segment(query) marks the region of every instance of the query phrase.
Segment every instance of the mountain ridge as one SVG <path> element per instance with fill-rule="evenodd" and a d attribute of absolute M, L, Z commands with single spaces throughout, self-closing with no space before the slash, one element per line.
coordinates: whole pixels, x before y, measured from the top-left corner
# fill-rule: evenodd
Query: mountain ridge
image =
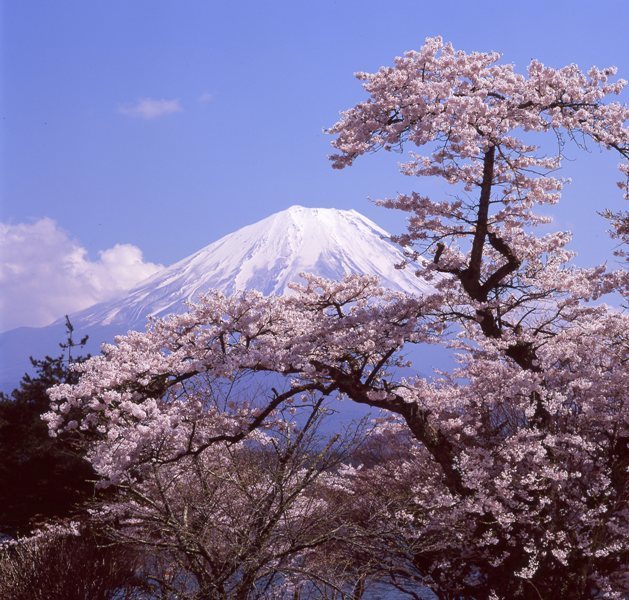
<path fill-rule="evenodd" d="M 160 317 L 173 312 L 181 312 L 202 293 L 215 289 L 229 294 L 248 289 L 255 289 L 265 294 L 291 294 L 288 283 L 300 281 L 300 272 L 312 273 L 331 279 L 339 279 L 348 274 L 363 274 L 377 276 L 384 287 L 413 294 L 427 294 L 433 288 L 415 276 L 414 269 L 398 269 L 394 266 L 405 260 L 402 250 L 391 242 L 389 233 L 357 211 L 326 208 L 311 208 L 295 205 L 222 237 L 194 253 L 159 271 L 119 297 L 69 315 L 78 336 L 90 335 L 89 352 L 97 353 L 102 343 L 112 341 L 113 337 L 133 329 L 143 329 L 148 317 Z M 64 329 L 65 319 L 61 318 L 47 327 L 37 328 L 19 328 L 0 334 L 0 390 L 16 385 L 21 375 L 29 369 L 28 356 L 58 355 L 57 343 L 65 338 Z"/>
<path fill-rule="evenodd" d="M 409 270 L 396 269 L 395 264 L 404 261 L 403 251 L 393 245 L 387 232 L 356 211 L 325 208 L 309 208 L 296 205 L 226 235 L 198 251 L 153 275 L 119 298 L 98 304 L 71 315 L 75 326 L 109 325 L 119 323 L 141 326 L 148 316 L 157 317 L 184 310 L 187 302 L 194 301 L 201 293 L 214 289 L 229 295 L 246 289 L 255 289 L 266 295 L 291 294 L 288 283 L 300 281 L 300 272 L 314 273 L 332 279 L 339 279 L 346 275 L 359 273 L 377 276 L 385 286 L 397 291 L 425 294 L 432 289 Z"/>

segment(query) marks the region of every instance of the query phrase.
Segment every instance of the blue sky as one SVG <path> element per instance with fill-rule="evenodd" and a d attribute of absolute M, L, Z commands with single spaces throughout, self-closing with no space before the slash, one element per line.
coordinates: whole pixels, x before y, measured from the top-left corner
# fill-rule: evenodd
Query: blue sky
<path fill-rule="evenodd" d="M 582 66 L 618 64 L 621 76 L 629 79 L 629 4 L 626 0 L 497 2 L 344 0 L 237 2 L 140 0 L 6 1 L 2 5 L 2 105 L 1 222 L 13 226 L 50 218 L 90 264 L 101 259 L 98 253 L 124 243 L 140 248 L 146 263 L 170 264 L 231 231 L 293 204 L 357 209 L 392 231 L 401 230 L 403 218 L 370 204 L 368 200 L 423 186 L 395 173 L 396 156 L 368 156 L 351 169 L 333 172 L 326 158 L 330 139 L 321 132 L 345 109 L 364 97 L 353 72 L 375 70 L 403 51 L 419 47 L 426 36 L 439 34 L 464 50 L 497 50 L 523 70 L 533 56 L 554 67 L 574 62 Z M 589 264 L 605 257 L 611 245 L 604 235 L 606 227 L 594 211 L 620 205 L 615 157 L 594 151 L 567 166 L 574 183 L 566 192 L 567 205 L 558 214 L 558 225 L 576 229 L 575 247 Z"/>

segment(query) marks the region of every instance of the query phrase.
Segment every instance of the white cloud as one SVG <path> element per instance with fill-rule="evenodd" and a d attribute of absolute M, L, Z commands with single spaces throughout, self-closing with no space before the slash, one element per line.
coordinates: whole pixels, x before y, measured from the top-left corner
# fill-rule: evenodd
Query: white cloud
<path fill-rule="evenodd" d="M 179 100 L 177 99 L 170 100 L 162 99 L 142 98 L 133 103 L 122 105 L 118 107 L 118 112 L 126 116 L 150 120 L 166 116 L 173 113 L 182 112 L 183 108 Z"/>
<path fill-rule="evenodd" d="M 203 104 L 207 104 L 213 101 L 215 97 L 213 93 L 206 91 L 205 91 L 199 96 L 198 101 Z"/>
<path fill-rule="evenodd" d="M 45 218 L 30 224 L 0 224 L 0 331 L 22 326 L 45 326 L 63 315 L 80 310 L 98 302 L 113 298 L 164 267 L 144 261 L 141 250 L 132 244 L 119 244 L 100 252 L 98 260 L 89 260 L 86 249 L 71 239 L 52 219 Z"/>

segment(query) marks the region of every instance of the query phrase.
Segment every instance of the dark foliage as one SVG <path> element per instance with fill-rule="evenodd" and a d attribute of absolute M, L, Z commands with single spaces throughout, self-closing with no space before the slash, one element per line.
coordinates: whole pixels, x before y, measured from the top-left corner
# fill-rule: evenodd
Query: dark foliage
<path fill-rule="evenodd" d="M 80 362 L 89 357 L 73 356 L 85 346 L 87 336 L 76 343 L 73 338 L 73 327 L 66 316 L 67 340 L 60 344 L 61 352 L 59 356 L 40 359 L 30 359 L 36 372 L 35 376 L 24 375 L 18 388 L 9 395 L 0 392 L 0 533 L 13 536 L 26 534 L 37 524 L 54 517 L 64 517 L 76 514 L 81 504 L 93 494 L 95 475 L 90 465 L 83 459 L 83 451 L 75 439 L 69 436 L 54 438 L 49 437 L 47 427 L 41 416 L 49 410 L 49 399 L 46 393 L 47 388 L 58 383 L 75 383 L 77 375 L 68 368 L 74 362 Z"/>
<path fill-rule="evenodd" d="M 138 600 L 150 597 L 148 584 L 137 573 L 141 571 L 142 558 L 132 549 L 108 545 L 94 532 L 85 529 L 80 536 L 62 535 L 47 536 L 42 539 L 24 541 L 18 544 L 0 549 L 0 598 L 10 600 Z"/>

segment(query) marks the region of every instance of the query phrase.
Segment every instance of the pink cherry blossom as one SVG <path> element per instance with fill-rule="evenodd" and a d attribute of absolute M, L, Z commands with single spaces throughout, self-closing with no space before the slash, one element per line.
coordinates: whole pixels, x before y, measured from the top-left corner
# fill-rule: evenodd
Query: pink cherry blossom
<path fill-rule="evenodd" d="M 51 388 L 50 432 L 76 428 L 95 436 L 90 458 L 104 482 L 132 481 L 157 462 L 169 464 L 253 437 L 262 444 L 282 422 L 278 412 L 315 396 L 349 400 L 384 410 L 371 437 L 369 453 L 324 477 L 325 485 L 349 506 L 346 538 L 329 543 L 324 553 L 307 559 L 329 567 L 329 557 L 348 557 L 348 568 L 415 592 L 426 585 L 442 598 L 623 598 L 629 591 L 624 573 L 629 529 L 627 503 L 629 318 L 623 311 L 601 303 L 604 295 L 627 293 L 627 271 L 600 266 L 583 270 L 573 265 L 569 232 L 538 234 L 535 227 L 550 221 L 536 210 L 560 202 L 564 181 L 558 174 L 565 144 L 596 144 L 628 158 L 627 107 L 613 99 L 625 86 L 612 69 L 549 68 L 535 59 L 523 75 L 496 54 L 457 51 L 439 38 L 429 38 L 419 51 L 408 52 L 374 74 L 358 74 L 369 97 L 344 113 L 332 128 L 335 168 L 349 167 L 361 156 L 378 150 L 406 152 L 402 172 L 413 177 L 439 177 L 452 188 L 446 200 L 411 193 L 380 201 L 383 206 L 408 212 L 408 229 L 397 237 L 418 277 L 430 278 L 437 292 L 425 298 L 384 291 L 373 278 L 353 276 L 337 283 L 309 275 L 292 297 L 266 297 L 251 291 L 232 297 L 211 293 L 184 313 L 153 322 L 145 333 L 130 333 L 103 349 L 103 354 L 77 366 L 80 383 Z M 411 343 L 448 346 L 457 357 L 456 369 L 428 377 L 398 375 L 409 366 L 403 352 Z M 547 156 L 531 139 L 550 137 L 559 142 L 559 155 Z M 610 212 L 614 235 L 626 242 L 626 215 Z M 226 391 L 253 380 L 260 382 L 236 399 Z"/>

